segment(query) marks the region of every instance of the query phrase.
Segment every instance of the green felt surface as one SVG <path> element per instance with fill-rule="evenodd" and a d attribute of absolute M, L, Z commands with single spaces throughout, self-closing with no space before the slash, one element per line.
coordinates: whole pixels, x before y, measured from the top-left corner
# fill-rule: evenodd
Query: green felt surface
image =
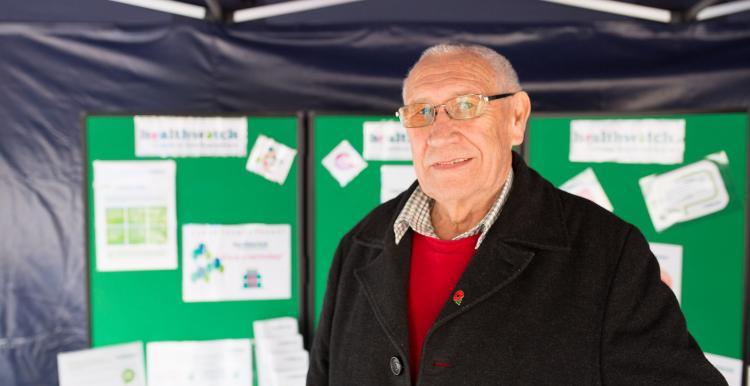
<path fill-rule="evenodd" d="M 686 144 L 683 164 L 675 165 L 598 163 L 568 162 L 570 121 L 577 118 L 600 119 L 619 117 L 532 117 L 529 126 L 529 151 L 528 158 L 530 165 L 558 187 L 563 183 L 588 167 L 592 167 L 611 202 L 617 215 L 638 227 L 650 241 L 683 245 L 682 307 L 689 329 L 704 351 L 739 359 L 742 353 L 745 267 L 747 131 L 748 122 L 746 113 L 669 115 L 641 117 L 629 116 L 624 118 L 684 118 L 686 122 Z M 638 182 L 641 177 L 656 173 L 663 173 L 702 159 L 707 155 L 722 150 L 727 151 L 729 162 L 727 187 L 730 191 L 731 203 L 723 211 L 701 218 L 678 224 L 659 233 L 653 228 Z"/>

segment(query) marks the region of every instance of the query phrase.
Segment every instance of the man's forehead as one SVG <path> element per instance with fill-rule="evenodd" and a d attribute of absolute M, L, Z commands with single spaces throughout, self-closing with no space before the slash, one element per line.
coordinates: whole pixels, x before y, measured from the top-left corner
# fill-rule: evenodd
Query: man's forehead
<path fill-rule="evenodd" d="M 420 99 L 413 102 L 420 102 L 437 96 L 433 94 L 439 93 L 441 97 L 450 97 L 472 93 L 481 93 L 493 91 L 495 83 L 495 74 L 490 66 L 485 61 L 469 56 L 441 55 L 425 58 L 416 64 L 405 83 L 405 95 L 409 99 Z"/>

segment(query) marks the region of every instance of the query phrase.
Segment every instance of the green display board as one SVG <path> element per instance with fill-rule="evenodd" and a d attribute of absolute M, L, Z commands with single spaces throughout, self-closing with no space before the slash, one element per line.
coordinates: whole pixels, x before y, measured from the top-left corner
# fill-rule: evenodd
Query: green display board
<path fill-rule="evenodd" d="M 172 158 L 176 164 L 176 200 L 178 267 L 172 270 L 102 272 L 97 269 L 96 238 L 103 237 L 95 228 L 94 213 L 93 160 L 135 160 L 162 159 L 135 157 L 134 118 L 130 116 L 88 116 L 85 121 L 85 158 L 87 180 L 89 285 L 91 343 L 93 347 L 132 341 L 198 340 L 253 337 L 252 321 L 284 316 L 299 317 L 303 298 L 301 294 L 304 284 L 301 280 L 300 237 L 299 216 L 301 212 L 297 155 L 283 186 L 246 170 L 247 157 L 226 157 Z M 291 299 L 202 302 L 182 302 L 182 242 L 181 231 L 183 224 L 291 224 Z M 261 133 L 296 150 L 299 146 L 299 119 L 295 116 L 249 116 L 247 120 L 247 155 Z"/>
<path fill-rule="evenodd" d="M 529 125 L 527 158 L 531 166 L 558 187 L 588 167 L 594 170 L 617 215 L 638 227 L 650 242 L 683 245 L 681 306 L 686 318 L 689 329 L 705 352 L 742 360 L 743 324 L 746 262 L 745 251 L 747 226 L 746 222 L 747 146 L 748 117 L 743 113 L 725 113 L 721 114 L 681 114 L 640 117 L 636 116 L 533 116 Z M 579 119 L 636 119 L 641 118 L 670 119 L 685 119 L 685 140 L 684 163 L 671 165 L 576 162 L 569 162 L 571 120 Z M 730 159 L 725 181 L 731 197 L 729 205 L 720 212 L 675 225 L 660 232 L 656 231 L 649 216 L 638 180 L 647 175 L 666 172 L 700 160 L 707 155 L 724 150 Z"/>
<path fill-rule="evenodd" d="M 312 115 L 310 120 L 311 124 L 311 186 L 312 229 L 311 276 L 313 290 L 311 291 L 314 317 L 316 324 L 319 317 L 325 293 L 328 273 L 332 259 L 341 237 L 347 232 L 371 210 L 380 203 L 380 192 L 381 182 L 380 165 L 410 165 L 411 161 L 379 161 L 367 160 L 368 166 L 354 179 L 342 188 L 323 165 L 322 160 L 342 141 L 347 140 L 359 154 L 363 154 L 363 123 L 369 121 L 397 120 L 394 116 L 380 115 L 359 116 L 349 115 Z"/>

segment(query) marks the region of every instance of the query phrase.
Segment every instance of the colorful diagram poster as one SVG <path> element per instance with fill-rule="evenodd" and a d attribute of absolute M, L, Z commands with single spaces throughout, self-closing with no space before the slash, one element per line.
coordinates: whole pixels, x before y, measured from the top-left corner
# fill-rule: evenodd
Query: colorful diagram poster
<path fill-rule="evenodd" d="M 121 271 L 177 269 L 177 261 L 175 183 L 176 166 L 173 160 L 163 161 L 93 161 L 94 179 L 93 183 L 94 195 L 96 253 L 96 267 L 98 271 Z"/>
<path fill-rule="evenodd" d="M 287 224 L 267 225 L 263 224 L 218 225 L 206 224 L 185 224 L 182 229 L 182 250 L 183 302 L 200 302 L 272 299 L 289 299 L 291 295 L 291 226 Z"/>

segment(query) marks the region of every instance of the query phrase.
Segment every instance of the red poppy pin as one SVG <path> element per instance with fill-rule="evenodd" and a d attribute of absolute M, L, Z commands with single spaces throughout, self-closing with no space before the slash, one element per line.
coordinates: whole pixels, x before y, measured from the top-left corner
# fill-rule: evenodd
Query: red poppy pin
<path fill-rule="evenodd" d="M 456 304 L 460 306 L 462 301 L 464 297 L 464 293 L 462 290 L 458 290 L 454 293 L 453 300 Z"/>

